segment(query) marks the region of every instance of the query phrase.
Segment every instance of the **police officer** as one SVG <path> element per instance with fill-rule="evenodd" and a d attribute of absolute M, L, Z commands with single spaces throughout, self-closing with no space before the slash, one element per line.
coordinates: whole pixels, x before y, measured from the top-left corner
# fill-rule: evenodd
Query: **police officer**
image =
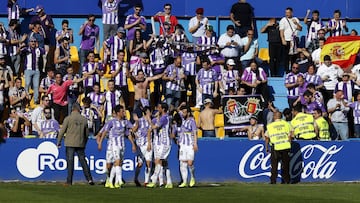
<path fill-rule="evenodd" d="M 316 135 L 314 126 L 315 126 L 314 118 L 311 114 L 307 114 L 302 112 L 302 106 L 303 105 L 299 104 L 295 106 L 294 106 L 292 110 L 293 118 L 291 122 L 291 125 L 294 131 L 294 135 L 296 139 L 300 139 L 307 140 L 316 139 Z"/>
<path fill-rule="evenodd" d="M 323 116 L 322 118 L 322 113 L 321 109 L 318 109 L 318 108 L 314 110 L 313 114 L 315 121 L 315 131 L 317 135 L 317 138 L 322 141 L 329 141 L 331 140 L 330 136 L 329 125 L 327 121 Z"/>
<path fill-rule="evenodd" d="M 293 132 L 290 124 L 284 120 L 282 120 L 282 112 L 275 111 L 273 118 L 274 122 L 267 125 L 267 131 L 265 134 L 265 145 L 267 153 L 269 153 L 268 147 L 269 143 L 272 145 L 271 150 L 271 176 L 270 178 L 271 184 L 276 184 L 276 181 L 278 173 L 278 162 L 281 161 L 282 165 L 282 182 L 286 184 L 290 184 L 290 180 L 289 167 L 290 159 L 289 155 L 291 147 L 292 132 Z"/>

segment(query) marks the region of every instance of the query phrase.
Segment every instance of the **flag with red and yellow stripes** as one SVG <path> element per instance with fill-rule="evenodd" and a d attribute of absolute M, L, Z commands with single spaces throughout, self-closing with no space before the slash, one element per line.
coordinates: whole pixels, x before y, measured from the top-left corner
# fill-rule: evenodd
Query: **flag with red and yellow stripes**
<path fill-rule="evenodd" d="M 328 37 L 321 51 L 321 57 L 320 59 L 322 63 L 325 55 L 329 55 L 332 59 L 332 63 L 339 65 L 342 68 L 346 68 L 353 64 L 354 64 L 355 60 L 360 48 L 360 36 L 338 36 L 334 37 Z"/>

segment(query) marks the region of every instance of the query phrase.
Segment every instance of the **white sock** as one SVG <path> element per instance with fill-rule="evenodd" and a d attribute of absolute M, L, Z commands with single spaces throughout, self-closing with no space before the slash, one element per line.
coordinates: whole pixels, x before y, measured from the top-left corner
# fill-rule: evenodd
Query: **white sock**
<path fill-rule="evenodd" d="M 153 175 L 151 177 L 152 183 L 156 183 L 155 184 L 157 183 L 157 179 L 158 179 L 161 168 L 161 166 L 157 164 L 155 167 L 155 169 Z"/>
<path fill-rule="evenodd" d="M 166 168 L 166 172 L 167 184 L 172 184 L 172 182 L 170 170 L 169 168 Z"/>
<path fill-rule="evenodd" d="M 188 172 L 187 167 L 187 163 L 182 161 L 180 163 L 180 170 L 183 181 L 183 183 L 187 183 Z"/>
<path fill-rule="evenodd" d="M 110 176 L 109 181 L 112 185 L 113 183 L 113 182 L 116 172 L 115 173 L 115 168 L 113 165 L 110 172 Z"/>
<path fill-rule="evenodd" d="M 191 178 L 194 178 L 194 173 L 195 169 L 193 165 L 189 166 L 189 167 Z"/>
<path fill-rule="evenodd" d="M 145 169 L 145 183 L 148 183 L 149 181 L 150 170 L 147 166 Z"/>
<path fill-rule="evenodd" d="M 121 183 L 122 181 L 122 170 L 121 166 L 115 166 L 116 176 L 116 181 L 117 183 Z"/>
<path fill-rule="evenodd" d="M 160 166 L 160 171 L 158 176 L 159 178 L 159 185 L 163 185 L 164 183 L 164 173 L 163 168 L 164 167 Z"/>

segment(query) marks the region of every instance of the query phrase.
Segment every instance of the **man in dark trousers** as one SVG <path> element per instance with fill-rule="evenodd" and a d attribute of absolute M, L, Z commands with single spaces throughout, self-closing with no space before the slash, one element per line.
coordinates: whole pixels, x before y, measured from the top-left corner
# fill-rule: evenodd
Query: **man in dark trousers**
<path fill-rule="evenodd" d="M 276 181 L 278 173 L 278 162 L 281 161 L 282 166 L 281 173 L 283 179 L 282 183 L 289 184 L 290 182 L 289 167 L 290 159 L 289 155 L 291 147 L 291 143 L 292 131 L 291 127 L 289 123 L 281 119 L 282 117 L 282 113 L 277 111 L 278 112 L 274 112 L 273 122 L 267 125 L 267 131 L 265 134 L 265 145 L 267 153 L 269 153 L 268 146 L 270 141 L 272 146 L 271 149 L 271 175 L 270 179 L 272 184 L 276 184 Z"/>
<path fill-rule="evenodd" d="M 87 119 L 80 114 L 80 107 L 77 103 L 72 106 L 72 113 L 64 119 L 63 125 L 61 129 L 60 133 L 57 139 L 57 145 L 60 149 L 62 139 L 66 132 L 65 141 L 66 152 L 67 166 L 67 170 L 68 172 L 66 185 L 72 185 L 73 174 L 74 170 L 74 155 L 76 151 L 80 162 L 83 169 L 84 174 L 87 180 L 89 185 L 95 185 L 91 176 L 89 167 L 86 162 L 85 157 L 85 148 L 88 138 L 89 132 L 87 126 Z"/>

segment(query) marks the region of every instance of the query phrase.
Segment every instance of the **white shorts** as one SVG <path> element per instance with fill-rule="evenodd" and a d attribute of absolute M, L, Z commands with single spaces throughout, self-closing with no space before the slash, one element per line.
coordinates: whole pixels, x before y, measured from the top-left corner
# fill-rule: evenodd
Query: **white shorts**
<path fill-rule="evenodd" d="M 147 145 L 145 143 L 145 145 L 138 147 L 138 155 L 139 155 L 138 159 L 141 159 L 147 161 L 152 161 L 152 158 L 153 150 L 148 151 L 147 149 Z"/>
<path fill-rule="evenodd" d="M 167 159 L 169 154 L 170 154 L 171 146 L 172 145 L 154 145 L 154 158 L 157 159 Z"/>
<path fill-rule="evenodd" d="M 182 161 L 193 161 L 194 159 L 194 150 L 192 145 L 188 146 L 189 145 L 180 145 L 179 156 L 179 160 Z"/>
<path fill-rule="evenodd" d="M 109 163 L 113 163 L 117 160 L 123 160 L 124 158 L 124 153 L 125 149 L 123 147 L 111 144 L 109 144 L 106 153 L 106 162 Z"/>

